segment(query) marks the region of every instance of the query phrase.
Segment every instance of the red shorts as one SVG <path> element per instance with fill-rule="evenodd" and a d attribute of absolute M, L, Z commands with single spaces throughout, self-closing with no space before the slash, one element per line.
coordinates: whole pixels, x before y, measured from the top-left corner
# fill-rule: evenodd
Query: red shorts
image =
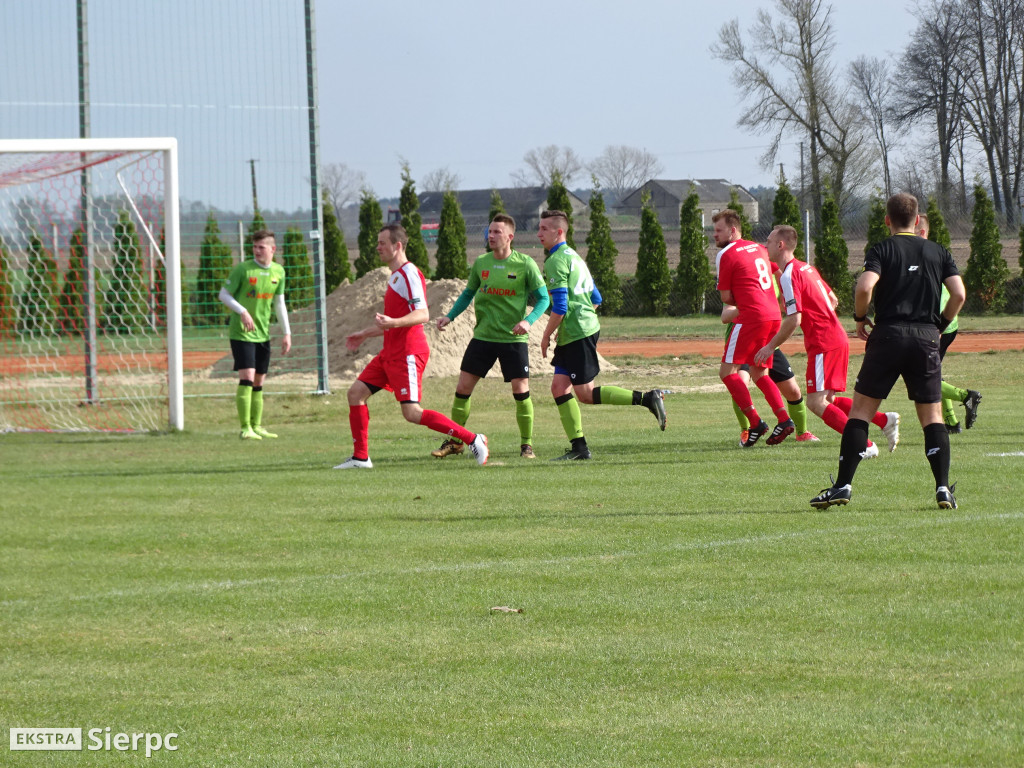
<path fill-rule="evenodd" d="M 379 354 L 374 357 L 359 376 L 358 380 L 370 387 L 374 392 L 385 389 L 393 392 L 400 403 L 420 401 L 422 376 L 429 357 L 429 352 L 423 354 L 388 357 Z"/>
<path fill-rule="evenodd" d="M 846 390 L 848 365 L 849 361 L 849 344 L 842 347 L 820 353 L 808 353 L 808 357 L 806 377 L 806 393 L 833 391 L 841 392 Z"/>
<path fill-rule="evenodd" d="M 742 365 L 756 365 L 754 358 L 757 352 L 769 343 L 781 326 L 781 320 L 756 323 L 736 323 L 726 338 L 725 351 L 722 358 L 723 363 Z M 772 366 L 772 359 L 770 355 L 767 365 L 757 367 L 767 368 Z"/>

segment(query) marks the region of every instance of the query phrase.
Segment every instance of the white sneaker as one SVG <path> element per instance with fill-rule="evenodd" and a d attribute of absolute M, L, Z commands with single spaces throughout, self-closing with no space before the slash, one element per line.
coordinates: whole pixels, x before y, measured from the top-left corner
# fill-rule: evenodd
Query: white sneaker
<path fill-rule="evenodd" d="M 873 444 L 868 445 L 865 451 L 861 453 L 861 458 L 865 460 L 875 458 L 879 456 L 879 450 L 877 444 L 871 443 Z"/>
<path fill-rule="evenodd" d="M 482 434 L 477 434 L 476 438 L 469 444 L 469 448 L 475 457 L 478 464 L 482 466 L 486 464 L 489 456 L 488 442 L 486 436 Z"/>
<path fill-rule="evenodd" d="M 332 468 L 335 469 L 345 469 L 358 468 L 369 469 L 373 467 L 372 461 L 368 458 L 364 460 L 360 460 L 352 457 L 342 463 Z"/>
<path fill-rule="evenodd" d="M 888 441 L 888 449 L 890 453 L 895 451 L 900 439 L 899 427 L 900 419 L 899 413 L 895 412 L 886 412 L 887 421 L 886 425 L 882 430 Z"/>

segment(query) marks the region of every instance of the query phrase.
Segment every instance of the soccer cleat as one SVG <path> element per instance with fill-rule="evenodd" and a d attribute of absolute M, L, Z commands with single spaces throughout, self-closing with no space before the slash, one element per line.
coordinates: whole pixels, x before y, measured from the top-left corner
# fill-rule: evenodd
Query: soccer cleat
<path fill-rule="evenodd" d="M 739 444 L 740 448 L 745 447 L 745 443 L 748 438 L 749 434 L 749 429 L 742 429 L 740 435 Z"/>
<path fill-rule="evenodd" d="M 747 438 L 740 444 L 745 448 L 753 447 L 758 441 L 768 430 L 768 424 L 763 420 L 761 420 L 758 425 L 751 427 L 748 431 Z"/>
<path fill-rule="evenodd" d="M 819 494 L 810 501 L 811 506 L 818 509 L 825 509 L 834 505 L 845 505 L 850 502 L 852 495 L 852 487 L 848 484 L 840 487 L 833 486 L 822 490 Z"/>
<path fill-rule="evenodd" d="M 936 501 L 940 509 L 957 509 L 958 506 L 954 494 L 956 483 L 948 488 L 944 486 L 938 487 L 936 491 Z"/>
<path fill-rule="evenodd" d="M 795 425 L 792 419 L 788 419 L 778 423 L 766 441 L 767 445 L 776 445 L 782 442 L 791 434 L 795 431 Z"/>
<path fill-rule="evenodd" d="M 431 455 L 437 458 L 443 458 L 449 455 L 457 455 L 463 453 L 465 449 L 465 444 L 461 442 L 448 439 L 444 441 L 438 449 L 432 451 Z"/>
<path fill-rule="evenodd" d="M 256 433 L 260 438 L 267 438 L 274 439 L 278 437 L 278 435 L 270 432 L 261 426 L 253 426 L 252 431 Z"/>
<path fill-rule="evenodd" d="M 364 459 L 359 459 L 353 457 L 332 468 L 342 470 L 347 469 L 358 468 L 369 469 L 373 467 L 372 461 L 368 458 Z"/>
<path fill-rule="evenodd" d="M 551 459 L 551 461 L 580 460 L 589 460 L 592 455 L 589 448 L 584 447 L 580 449 L 571 448 L 564 454 L 558 457 Z"/>
<path fill-rule="evenodd" d="M 879 449 L 877 445 L 873 443 L 869 443 L 865 450 L 861 454 L 861 459 L 866 460 L 879 457 Z"/>
<path fill-rule="evenodd" d="M 482 466 L 486 464 L 489 456 L 488 442 L 486 436 L 482 434 L 477 434 L 473 441 L 469 445 L 470 452 L 474 455 L 478 465 Z"/>
<path fill-rule="evenodd" d="M 819 438 L 814 435 L 808 431 L 796 436 L 795 439 L 798 442 L 820 442 Z"/>
<path fill-rule="evenodd" d="M 899 426 L 900 422 L 900 415 L 896 412 L 886 412 L 887 421 L 886 425 L 882 428 L 883 433 L 886 437 L 888 442 L 888 449 L 890 453 L 894 452 L 899 442 L 900 438 Z"/>
<path fill-rule="evenodd" d="M 965 429 L 971 429 L 974 425 L 977 418 L 977 412 L 982 396 L 980 392 L 968 389 L 968 393 L 967 397 L 963 402 L 966 410 Z"/>
<path fill-rule="evenodd" d="M 660 390 L 654 389 L 644 394 L 642 398 L 642 404 L 646 406 L 654 415 L 658 422 L 659 426 L 662 431 L 666 430 L 667 419 L 664 404 L 663 395 Z"/>
<path fill-rule="evenodd" d="M 531 445 L 529 444 L 522 444 L 521 447 L 520 457 L 528 459 L 535 459 L 536 455 Z"/>
<path fill-rule="evenodd" d="M 962 425 L 959 422 L 955 424 L 946 424 L 947 432 L 950 434 L 958 434 L 962 433 L 963 429 Z"/>
<path fill-rule="evenodd" d="M 251 428 L 247 427 L 241 430 L 239 437 L 244 440 L 262 440 L 261 436 Z"/>

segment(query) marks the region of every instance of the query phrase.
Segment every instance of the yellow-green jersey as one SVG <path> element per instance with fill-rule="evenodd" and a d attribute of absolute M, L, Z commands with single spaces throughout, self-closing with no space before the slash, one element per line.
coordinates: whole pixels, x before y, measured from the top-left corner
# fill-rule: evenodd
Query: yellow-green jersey
<path fill-rule="evenodd" d="M 241 322 L 241 316 L 235 312 L 230 315 L 229 338 L 233 340 L 256 342 L 265 342 L 269 340 L 269 329 L 275 295 L 284 295 L 285 287 L 285 275 L 283 266 L 273 261 L 265 267 L 251 259 L 235 266 L 224 283 L 224 288 L 251 315 L 255 328 L 251 331 L 245 331 Z"/>
<path fill-rule="evenodd" d="M 539 268 L 532 257 L 512 250 L 509 256 L 503 259 L 496 258 L 493 252 L 482 253 L 474 262 L 467 284 L 467 290 L 472 291 L 476 314 L 475 338 L 485 341 L 506 343 L 511 342 L 526 343 L 527 337 L 512 334 L 512 328 L 526 317 L 526 309 L 532 294 L 545 286 Z"/>
<path fill-rule="evenodd" d="M 940 313 L 943 311 L 950 297 L 947 287 L 943 284 L 941 288 L 940 303 Z M 942 332 L 944 334 L 949 334 L 958 330 L 958 316 L 957 315 Z"/>
<path fill-rule="evenodd" d="M 581 256 L 563 242 L 552 251 L 544 265 L 544 273 L 552 304 L 552 312 L 565 315 L 558 329 L 558 344 L 563 345 L 593 335 L 601 329 L 592 298 L 595 284 L 586 264 Z"/>

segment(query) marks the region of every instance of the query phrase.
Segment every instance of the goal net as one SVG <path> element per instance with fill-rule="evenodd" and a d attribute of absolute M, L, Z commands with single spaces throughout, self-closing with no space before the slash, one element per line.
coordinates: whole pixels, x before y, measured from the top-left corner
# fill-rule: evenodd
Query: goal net
<path fill-rule="evenodd" d="M 0 140 L 0 431 L 144 431 L 184 427 L 183 409 L 176 140 L 152 139 Z"/>

